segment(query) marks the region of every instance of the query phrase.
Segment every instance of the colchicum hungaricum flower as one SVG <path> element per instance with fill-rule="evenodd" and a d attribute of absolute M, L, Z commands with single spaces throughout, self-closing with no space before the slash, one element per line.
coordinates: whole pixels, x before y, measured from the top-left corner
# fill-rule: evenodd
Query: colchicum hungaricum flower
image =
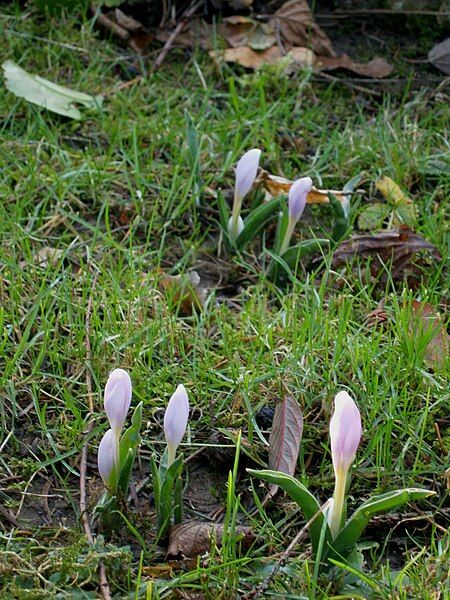
<path fill-rule="evenodd" d="M 119 469 L 119 441 L 121 432 L 131 403 L 132 391 L 132 384 L 129 374 L 124 370 L 119 368 L 112 371 L 110 374 L 105 387 L 104 398 L 104 408 L 114 435 L 115 441 L 115 462 L 117 470 Z"/>
<path fill-rule="evenodd" d="M 166 409 L 164 417 L 164 431 L 167 444 L 167 469 L 175 461 L 176 451 L 186 431 L 189 414 L 189 402 L 186 390 L 183 385 L 179 385 L 170 400 Z"/>
<path fill-rule="evenodd" d="M 356 453 L 362 434 L 361 416 L 356 404 L 347 392 L 341 391 L 335 396 L 334 411 L 330 423 L 330 435 L 332 459 L 335 476 L 335 487 L 329 521 L 331 531 L 333 538 L 339 533 L 343 517 L 347 475 L 351 465 L 355 458 Z"/>
<path fill-rule="evenodd" d="M 289 247 L 290 241 L 296 224 L 299 220 L 305 208 L 307 200 L 307 194 L 311 191 L 313 183 L 311 177 L 304 177 L 293 182 L 289 191 L 288 198 L 288 211 L 289 219 L 285 234 L 278 254 L 283 255 Z"/>
<path fill-rule="evenodd" d="M 243 199 L 251 189 L 255 179 L 259 165 L 261 150 L 257 149 L 253 149 L 246 152 L 237 163 L 236 170 L 236 175 L 232 215 L 228 224 L 228 233 L 232 242 L 235 242 L 237 238 L 244 226 L 240 213 Z"/>

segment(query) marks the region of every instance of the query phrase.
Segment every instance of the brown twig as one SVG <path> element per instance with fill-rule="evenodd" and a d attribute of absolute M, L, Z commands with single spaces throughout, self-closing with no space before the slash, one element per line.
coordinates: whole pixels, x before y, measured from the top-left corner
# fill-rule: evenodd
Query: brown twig
<path fill-rule="evenodd" d="M 321 78 L 342 84 L 347 86 L 352 89 L 369 95 L 381 97 L 383 95 L 381 92 L 369 88 L 354 84 L 347 80 L 343 78 L 339 78 L 335 76 L 322 72 L 319 74 L 315 75 L 316 80 L 320 80 Z"/>
<path fill-rule="evenodd" d="M 188 9 L 184 12 L 179 21 L 177 25 L 170 35 L 156 60 L 153 65 L 152 71 L 154 72 L 159 69 L 164 61 L 167 54 L 173 45 L 176 38 L 182 31 L 186 25 L 189 18 L 193 16 L 197 10 L 204 2 L 204 0 L 197 0 L 197 2 L 192 3 Z"/>
<path fill-rule="evenodd" d="M 321 514 L 328 503 L 328 500 L 302 528 L 296 535 L 284 552 L 282 552 L 276 564 L 269 574 L 262 583 L 247 594 L 241 597 L 241 600 L 254 600 L 261 597 L 266 592 L 278 571 L 284 566 L 294 549 L 297 545 L 305 536 L 310 526 L 320 513 Z"/>
<path fill-rule="evenodd" d="M 130 35 L 129 31 L 117 23 L 108 18 L 104 13 L 93 4 L 90 5 L 90 10 L 94 15 L 98 24 L 105 29 L 110 31 L 125 41 L 129 40 Z"/>
<path fill-rule="evenodd" d="M 88 302 L 86 311 L 85 326 L 86 336 L 85 340 L 86 362 L 86 382 L 89 416 L 89 421 L 86 432 L 86 440 L 83 446 L 80 461 L 80 498 L 79 503 L 81 519 L 84 531 L 87 539 L 90 544 L 94 544 L 94 539 L 91 530 L 87 511 L 86 490 L 86 482 L 88 443 L 89 435 L 93 428 L 94 423 L 93 418 L 94 408 L 92 382 L 90 371 L 91 360 L 92 356 L 90 338 L 90 322 L 92 310 L 93 296 L 93 292 L 95 288 L 98 276 L 96 275 L 92 283 L 91 293 Z M 100 590 L 103 600 L 111 600 L 111 595 L 105 569 L 104 563 L 100 560 L 99 567 Z"/>

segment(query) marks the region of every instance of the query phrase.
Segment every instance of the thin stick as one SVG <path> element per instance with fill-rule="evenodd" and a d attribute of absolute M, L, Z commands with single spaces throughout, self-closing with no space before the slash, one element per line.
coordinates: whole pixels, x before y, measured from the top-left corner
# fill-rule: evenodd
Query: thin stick
<path fill-rule="evenodd" d="M 93 3 L 90 7 L 91 12 L 94 14 L 95 22 L 99 24 L 102 27 L 110 31 L 122 39 L 122 40 L 127 41 L 130 37 L 129 31 L 110 19 L 96 7 Z"/>
<path fill-rule="evenodd" d="M 321 78 L 335 82 L 345 85 L 354 90 L 367 94 L 380 97 L 383 95 L 381 92 L 365 87 L 360 86 L 350 82 L 350 81 L 343 78 L 339 78 L 329 74 L 321 71 L 319 74 L 315 74 L 316 81 Z"/>
<path fill-rule="evenodd" d="M 190 5 L 190 7 L 184 12 L 177 25 L 170 35 L 161 51 L 161 52 L 155 61 L 152 70 L 153 72 L 159 69 L 164 61 L 176 38 L 182 31 L 186 25 L 189 18 L 193 16 L 199 7 L 203 4 L 204 0 L 198 0 L 198 1 Z"/>
<path fill-rule="evenodd" d="M 241 597 L 241 600 L 254 600 L 261 597 L 266 592 L 278 571 L 284 566 L 297 544 L 304 538 L 310 526 L 323 510 L 326 504 L 320 508 L 296 535 L 284 552 L 280 556 L 275 566 L 263 582 L 247 594 Z"/>
<path fill-rule="evenodd" d="M 92 356 L 90 338 L 90 322 L 92 310 L 93 294 L 97 281 L 98 275 L 95 275 L 90 294 L 86 311 L 85 326 L 86 336 L 85 340 L 86 360 L 86 383 L 89 414 L 89 421 L 86 432 L 86 440 L 83 446 L 80 461 L 80 498 L 79 503 L 81 519 L 84 531 L 87 539 L 90 544 L 94 544 L 94 539 L 91 530 L 87 511 L 86 490 L 86 482 L 88 443 L 89 435 L 93 428 L 94 423 L 93 418 L 94 408 L 92 382 L 90 371 L 91 360 Z M 111 595 L 104 565 L 102 561 L 99 561 L 99 568 L 100 589 L 103 600 L 111 600 Z"/>

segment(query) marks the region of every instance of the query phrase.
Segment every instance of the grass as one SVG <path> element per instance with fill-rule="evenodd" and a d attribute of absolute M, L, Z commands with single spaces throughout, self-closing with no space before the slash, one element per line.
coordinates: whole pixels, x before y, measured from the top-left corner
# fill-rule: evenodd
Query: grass
<path fill-rule="evenodd" d="M 223 486 L 213 491 L 230 522 L 253 525 L 259 540 L 240 555 L 233 538 L 191 569 L 169 568 L 153 543 L 148 486 L 141 492 L 142 514 L 131 511 L 128 517 L 147 545 L 144 549 L 128 527 L 111 544 L 99 537 L 91 548 L 81 531 L 79 509 L 79 458 L 88 421 L 86 369 L 94 382 L 95 413 L 88 467 L 89 496 L 92 507 L 101 490 L 95 469 L 96 447 L 106 424 L 102 410 L 102 390 L 111 367 L 129 368 L 134 386 L 134 404 L 142 399 L 146 426 L 136 483 L 148 473 L 148 452 L 161 443 L 160 411 L 179 382 L 187 386 L 193 407 L 186 456 L 207 442 L 214 429 L 240 429 L 264 462 L 268 457 L 255 429 L 257 411 L 289 392 L 299 400 L 306 417 L 297 474 L 323 502 L 333 493 L 327 426 L 332 398 L 338 389 L 349 389 L 360 406 L 364 425 L 363 442 L 358 453 L 350 500 L 354 506 L 371 493 L 412 485 L 436 490 L 437 496 L 377 521 L 365 536 L 378 544 L 366 552 L 366 572 L 353 574 L 359 592 L 343 589 L 344 568 L 337 568 L 330 578 L 315 574 L 305 539 L 266 592 L 266 598 L 450 598 L 447 468 L 450 454 L 448 363 L 430 366 L 425 360 L 426 336 L 410 337 L 411 299 L 444 305 L 449 283 L 442 265 L 431 265 L 423 285 L 413 292 L 405 286 L 380 290 L 365 271 L 304 271 L 288 289 L 278 290 L 261 275 L 258 246 L 238 260 L 218 252 L 216 190 L 231 190 L 234 164 L 245 149 L 261 147 L 263 167 L 288 177 L 310 175 L 318 186 L 338 189 L 358 172 L 366 171 L 364 198 L 355 204 L 352 219 L 374 193 L 374 181 L 385 173 L 413 194 L 419 213 L 417 232 L 434 242 L 446 261 L 449 241 L 448 104 L 425 89 L 373 101 L 337 85 L 321 86 L 306 72 L 287 79 L 269 69 L 259 74 L 238 74 L 225 66 L 215 69 L 204 55 L 174 58 L 157 74 L 121 92 L 110 94 L 101 113 L 89 113 L 82 122 L 69 121 L 25 103 L 0 86 L 1 157 L 0 256 L 1 375 L 0 502 L 3 508 L 0 581 L 2 598 L 94 598 L 98 594 L 97 565 L 103 559 L 114 598 L 169 598 L 173 590 L 203 593 L 206 598 L 238 598 L 262 582 L 303 522 L 297 508 L 281 494 L 271 506 L 250 517 L 253 498 L 244 470 L 236 468 L 226 493 L 228 466 L 223 468 Z M 49 79 L 91 93 L 112 92 L 118 83 L 117 71 L 130 62 L 128 53 L 71 16 L 48 20 L 36 13 L 27 18 L 14 5 L 4 8 L 0 18 L 6 57 Z M 212 282 L 206 309 L 200 314 L 182 318 L 158 287 L 158 269 L 175 274 L 194 268 Z M 201 138 L 200 163 L 206 194 L 197 206 L 186 146 L 185 110 L 189 111 Z M 307 235 L 328 230 L 329 208 L 308 207 L 302 231 Z M 384 296 L 390 321 L 386 329 L 368 328 L 363 320 Z M 54 259 L 42 260 L 46 247 L 61 251 Z M 92 362 L 86 362 L 86 334 L 92 343 Z M 89 297 L 93 300 L 89 331 L 85 327 Z M 264 491 L 255 481 L 255 493 Z"/>

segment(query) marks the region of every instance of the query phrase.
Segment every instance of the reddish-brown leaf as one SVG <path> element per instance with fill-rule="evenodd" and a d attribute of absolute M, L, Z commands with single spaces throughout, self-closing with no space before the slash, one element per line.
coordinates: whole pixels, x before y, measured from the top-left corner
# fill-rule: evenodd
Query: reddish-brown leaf
<path fill-rule="evenodd" d="M 375 235 L 355 235 L 341 243 L 335 251 L 333 257 L 333 267 L 337 268 L 356 259 L 370 260 L 370 268 L 372 276 L 380 278 L 380 282 L 384 284 L 390 276 L 394 282 L 406 280 L 411 287 L 417 285 L 423 277 L 426 270 L 433 263 L 443 259 L 435 245 L 414 232 L 406 225 L 399 228 L 381 232 Z M 385 272 L 388 268 L 390 273 Z"/>
<path fill-rule="evenodd" d="M 319 70 L 326 70 L 343 69 L 351 71 L 365 77 L 377 78 L 383 78 L 388 76 L 392 72 L 393 68 L 386 60 L 380 57 L 376 57 L 366 63 L 363 63 L 355 61 L 345 53 L 337 57 L 330 57 L 322 56 L 318 57 L 315 67 Z"/>
<path fill-rule="evenodd" d="M 287 0 L 275 13 L 273 17 L 269 20 L 269 24 L 275 31 L 279 32 L 282 40 L 289 50 L 292 46 L 305 46 L 311 49 L 318 54 L 332 57 L 336 55 L 330 39 L 314 20 L 309 6 L 306 0 Z"/>
<path fill-rule="evenodd" d="M 282 402 L 278 403 L 275 409 L 272 427 L 269 439 L 269 468 L 290 475 L 294 474 L 298 457 L 303 428 L 303 416 L 302 411 L 297 401 L 290 396 L 285 396 Z"/>

